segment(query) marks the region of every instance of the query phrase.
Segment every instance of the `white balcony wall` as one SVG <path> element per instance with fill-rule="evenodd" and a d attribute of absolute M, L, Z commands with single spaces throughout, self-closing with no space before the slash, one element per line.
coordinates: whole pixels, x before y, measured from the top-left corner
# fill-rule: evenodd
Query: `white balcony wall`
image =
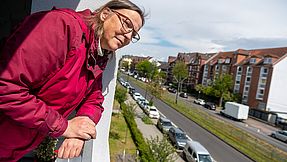
<path fill-rule="evenodd" d="M 287 104 L 286 100 L 287 84 L 287 77 L 286 73 L 287 65 L 287 57 L 286 57 L 283 59 L 281 61 L 274 65 L 273 70 L 273 72 L 270 87 L 269 94 L 267 102 L 267 110 L 272 111 L 279 112 L 283 112 L 287 113 Z M 284 114 L 285 117 L 283 117 L 287 119 L 287 114 Z"/>
<path fill-rule="evenodd" d="M 57 162 L 110 162 L 109 147 L 108 138 L 111 119 L 112 108 L 113 104 L 115 88 L 116 83 L 116 79 L 118 60 L 116 56 L 113 56 L 110 60 L 104 72 L 103 77 L 103 93 L 105 96 L 105 100 L 103 104 L 105 110 L 100 121 L 97 126 L 97 139 L 86 142 L 85 145 L 84 150 L 81 156 L 77 158 L 67 160 L 57 159 Z M 85 9 L 89 9 L 93 11 L 108 1 L 109 0 L 60 0 L 62 1 L 54 0 L 45 1 L 43 0 L 33 0 L 32 2 L 31 13 L 46 10 L 50 10 L 54 6 L 58 8 L 71 8 L 77 11 L 83 10 Z"/>

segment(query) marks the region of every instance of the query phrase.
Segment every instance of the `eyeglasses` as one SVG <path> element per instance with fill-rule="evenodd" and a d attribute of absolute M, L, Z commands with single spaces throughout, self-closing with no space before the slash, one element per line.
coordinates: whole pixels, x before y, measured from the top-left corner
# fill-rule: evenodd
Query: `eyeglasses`
<path fill-rule="evenodd" d="M 115 13 L 118 17 L 121 23 L 123 31 L 126 33 L 128 33 L 132 32 L 132 40 L 131 38 L 132 43 L 135 43 L 140 40 L 140 35 L 135 31 L 134 26 L 131 20 L 126 16 L 122 14 L 117 11 L 111 9 L 111 11 Z"/>

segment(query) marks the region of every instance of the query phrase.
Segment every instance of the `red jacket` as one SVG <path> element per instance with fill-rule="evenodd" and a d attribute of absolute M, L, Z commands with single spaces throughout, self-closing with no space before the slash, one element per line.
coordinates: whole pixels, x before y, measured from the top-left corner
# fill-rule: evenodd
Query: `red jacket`
<path fill-rule="evenodd" d="M 88 30 L 83 19 L 76 17 L 83 17 L 83 15 L 92 14 L 89 10 L 81 13 L 77 13 L 70 11 L 64 12 L 64 10 L 54 10 L 47 12 L 42 12 L 34 14 L 25 19 L 24 21 L 8 40 L 0 57 L 0 161 L 16 161 L 28 152 L 32 150 L 42 141 L 45 136 L 59 137 L 63 134 L 67 127 L 67 117 L 73 110 L 77 110 L 77 116 L 89 116 L 96 124 L 99 120 L 103 110 L 102 103 L 104 99 L 102 92 L 102 72 L 106 65 L 108 58 L 106 55 L 102 56 L 96 56 L 97 42 L 94 38 L 93 31 Z M 91 56 L 96 57 L 96 62 Z M 67 13 L 68 12 L 74 13 L 74 15 Z"/>

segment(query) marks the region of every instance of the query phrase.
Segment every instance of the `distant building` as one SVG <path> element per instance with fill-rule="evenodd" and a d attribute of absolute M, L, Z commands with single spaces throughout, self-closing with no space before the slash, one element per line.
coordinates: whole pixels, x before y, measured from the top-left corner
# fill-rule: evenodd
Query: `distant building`
<path fill-rule="evenodd" d="M 234 79 L 234 84 L 233 91 L 242 95 L 242 103 L 248 105 L 252 108 L 266 112 L 274 112 L 287 119 L 287 107 L 285 94 L 283 93 L 287 91 L 287 77 L 286 73 L 287 65 L 287 47 L 282 48 L 255 49 L 249 50 L 239 49 L 235 51 L 223 52 L 219 52 L 208 60 L 206 62 L 203 69 L 202 84 L 207 85 L 220 75 L 224 73 L 233 75 Z M 260 118 L 269 118 L 267 116 Z"/>

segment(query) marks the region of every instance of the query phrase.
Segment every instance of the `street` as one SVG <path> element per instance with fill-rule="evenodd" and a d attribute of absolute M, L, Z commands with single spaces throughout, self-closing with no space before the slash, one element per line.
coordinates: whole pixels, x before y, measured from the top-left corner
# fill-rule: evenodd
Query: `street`
<path fill-rule="evenodd" d="M 207 149 L 215 160 L 219 162 L 242 162 L 253 161 L 247 157 L 215 136 L 204 129 L 186 117 L 158 99 L 154 99 L 154 104 L 158 109 L 163 114 L 179 127 L 185 131 L 189 137 L 193 140 L 199 141 L 203 146 L 207 148 Z M 145 90 L 142 89 L 135 85 L 136 84 L 131 83 L 131 85 L 135 88 L 138 93 L 144 94 Z"/>

